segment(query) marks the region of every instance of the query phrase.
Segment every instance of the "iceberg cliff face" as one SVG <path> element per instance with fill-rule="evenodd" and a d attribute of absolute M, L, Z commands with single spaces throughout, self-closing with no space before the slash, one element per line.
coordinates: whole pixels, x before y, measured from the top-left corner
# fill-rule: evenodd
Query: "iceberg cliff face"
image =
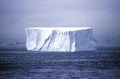
<path fill-rule="evenodd" d="M 88 27 L 79 27 L 71 28 L 73 27 L 67 28 L 69 27 L 64 28 L 66 27 L 60 28 L 55 28 L 51 27 L 49 28 L 45 27 L 47 28 L 26 28 L 26 34 L 27 38 L 26 43 L 27 50 L 36 51 L 66 51 L 70 52 L 79 51 L 96 50 L 96 43 L 92 38 L 92 28 Z"/>

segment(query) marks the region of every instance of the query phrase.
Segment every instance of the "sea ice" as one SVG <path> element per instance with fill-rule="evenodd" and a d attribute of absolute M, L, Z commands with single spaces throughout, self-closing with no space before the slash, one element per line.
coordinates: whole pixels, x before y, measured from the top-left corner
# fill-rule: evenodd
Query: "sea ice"
<path fill-rule="evenodd" d="M 81 51 L 96 50 L 96 43 L 94 39 L 93 40 L 92 32 L 93 34 L 92 29 L 91 27 L 55 27 L 57 28 L 53 27 L 39 27 L 37 28 L 26 28 L 26 38 L 27 36 L 26 44 L 27 50 L 34 51 L 56 51 L 54 52 L 59 51 L 70 52 Z"/>

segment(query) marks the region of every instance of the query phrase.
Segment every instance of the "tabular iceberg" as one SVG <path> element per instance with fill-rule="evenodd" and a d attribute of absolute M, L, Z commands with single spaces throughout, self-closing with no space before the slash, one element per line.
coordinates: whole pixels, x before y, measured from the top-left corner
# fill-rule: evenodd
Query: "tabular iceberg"
<path fill-rule="evenodd" d="M 50 28 L 46 27 L 41 27 L 36 28 L 26 28 L 26 38 L 27 36 L 26 44 L 27 50 L 34 51 L 56 51 L 54 52 L 59 51 L 70 52 L 81 51 L 96 50 L 96 43 L 94 39 L 91 37 L 93 37 L 92 34 L 92 28 L 90 27 L 55 27 L 57 28 L 53 27 L 48 27 Z"/>

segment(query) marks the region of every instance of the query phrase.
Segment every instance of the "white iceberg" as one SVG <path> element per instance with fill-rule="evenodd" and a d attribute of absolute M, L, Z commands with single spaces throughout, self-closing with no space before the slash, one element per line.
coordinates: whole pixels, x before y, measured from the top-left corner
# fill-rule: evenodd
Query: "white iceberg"
<path fill-rule="evenodd" d="M 57 28 L 53 27 L 40 27 L 36 28 L 26 28 L 26 35 L 27 39 L 26 40 L 26 44 L 27 50 L 34 51 L 56 51 L 54 52 L 59 51 L 70 52 L 81 51 L 96 50 L 96 44 L 95 39 L 94 41 L 92 34 L 93 36 L 92 28 L 90 27 L 55 27 Z"/>

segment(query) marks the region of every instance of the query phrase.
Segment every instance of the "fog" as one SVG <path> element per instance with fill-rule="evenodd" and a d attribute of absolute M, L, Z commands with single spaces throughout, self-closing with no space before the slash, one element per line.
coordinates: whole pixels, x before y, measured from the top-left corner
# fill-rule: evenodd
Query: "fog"
<path fill-rule="evenodd" d="M 25 39 L 25 28 L 28 27 L 54 27 L 66 27 L 70 26 L 75 27 L 82 27 L 80 26 L 92 27 L 93 29 L 93 33 L 95 37 L 103 36 L 114 37 L 120 37 L 119 28 L 120 30 L 120 18 L 119 13 L 120 15 L 120 8 L 119 10 L 120 4 L 120 0 L 0 0 L 0 39 Z"/>

